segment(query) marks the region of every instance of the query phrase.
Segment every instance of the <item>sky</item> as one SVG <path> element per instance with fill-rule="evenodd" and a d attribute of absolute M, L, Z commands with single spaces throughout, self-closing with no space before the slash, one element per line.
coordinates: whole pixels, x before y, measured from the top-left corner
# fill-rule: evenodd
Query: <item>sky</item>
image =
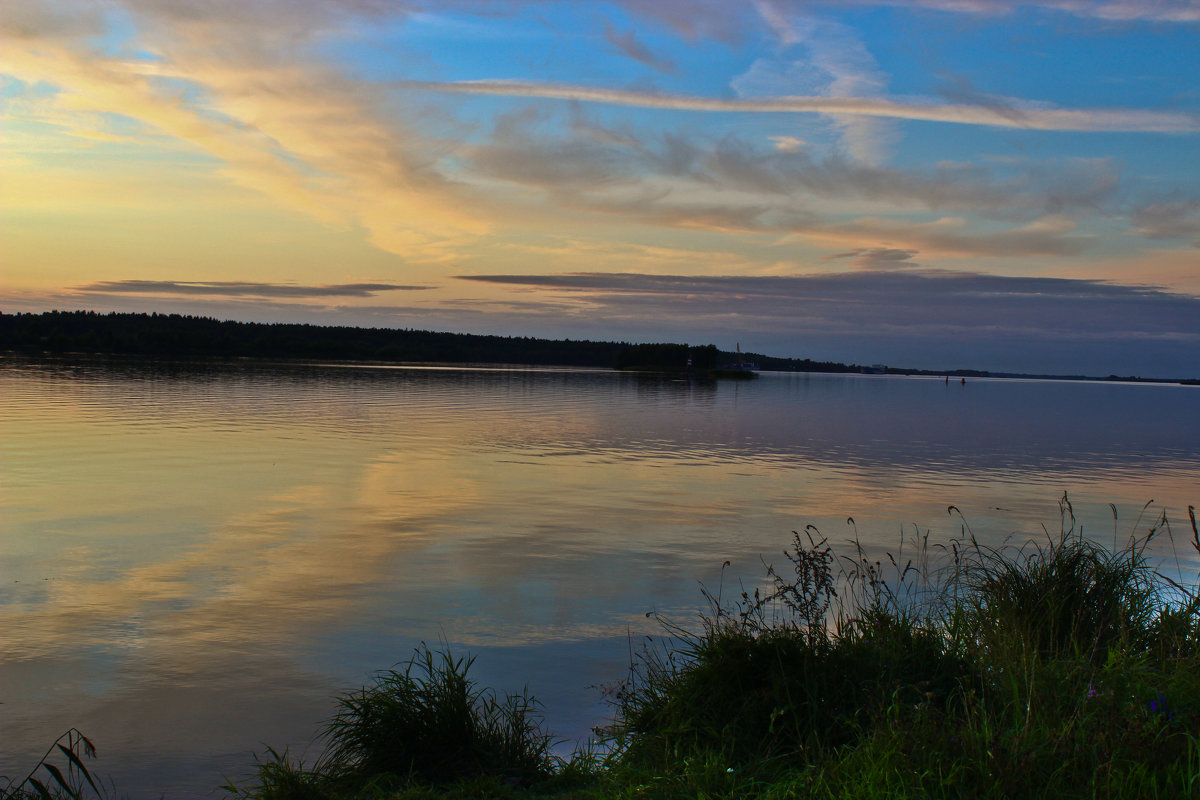
<path fill-rule="evenodd" d="M 0 19 L 0 312 L 66 309 L 184 313 L 222 318 L 629 341 L 677 341 L 784 356 L 907 367 L 1155 377 L 1200 377 L 1200 3 L 1195 0 L 840 0 L 624 0 L 612 3 L 444 0 L 5 0 Z"/>

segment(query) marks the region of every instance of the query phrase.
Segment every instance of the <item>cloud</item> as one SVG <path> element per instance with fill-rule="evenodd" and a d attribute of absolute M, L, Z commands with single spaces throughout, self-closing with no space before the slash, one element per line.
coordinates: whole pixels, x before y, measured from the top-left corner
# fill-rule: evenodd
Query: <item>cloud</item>
<path fill-rule="evenodd" d="M 805 149 L 806 143 L 802 140 L 793 136 L 773 136 L 768 138 L 773 142 L 776 149 L 782 152 L 791 153 L 801 152 Z"/>
<path fill-rule="evenodd" d="M 818 94 L 831 97 L 879 98 L 886 94 L 888 79 L 855 30 L 847 25 L 815 17 L 767 0 L 756 3 L 758 10 L 784 45 L 791 49 L 797 46 L 804 47 L 806 57 L 789 65 L 792 72 L 797 67 L 815 72 L 826 79 L 820 81 Z M 864 116 L 835 114 L 830 116 L 840 133 L 845 151 L 854 159 L 870 163 L 882 163 L 896 137 L 895 127 L 885 120 Z M 762 87 L 754 94 L 787 95 L 803 93 L 789 81 L 772 87 Z M 736 79 L 732 84 L 744 97 L 748 87 Z M 761 59 L 754 67 L 763 68 L 765 62 Z"/>
<path fill-rule="evenodd" d="M 1145 206 L 1133 212 L 1131 219 L 1135 233 L 1150 239 L 1193 239 L 1195 246 L 1200 248 L 1200 201 L 1193 200 L 1156 203 Z"/>
<path fill-rule="evenodd" d="M 850 263 L 856 269 L 872 270 L 899 267 L 913 267 L 920 266 L 911 260 L 919 251 L 893 248 L 875 247 L 877 248 L 861 248 L 827 256 L 825 260 L 852 259 Z"/>
<path fill-rule="evenodd" d="M 629 125 L 618 128 L 603 125 L 597 122 L 588 115 L 581 104 L 571 104 L 569 124 L 571 132 L 580 137 L 602 144 L 636 148 L 641 146 L 640 141 Z"/>
<path fill-rule="evenodd" d="M 621 0 L 621 5 L 639 17 L 653 19 L 665 24 L 692 40 L 708 38 L 731 42 L 742 37 L 747 25 L 742 3 L 731 3 L 726 0 Z"/>
<path fill-rule="evenodd" d="M 941 84 L 935 89 L 938 96 L 957 104 L 976 106 L 991 109 L 1000 115 L 1008 117 L 1019 125 L 1023 113 L 1014 103 L 1013 99 L 979 90 L 963 75 L 942 75 Z"/>
<path fill-rule="evenodd" d="M 877 271 L 782 277 L 709 277 L 608 274 L 473 276 L 464 279 L 556 290 L 565 296 L 582 295 L 606 312 L 735 320 L 738 325 L 761 330 L 781 324 L 786 331 L 838 334 L 986 336 L 1031 335 L 1105 341 L 1128 336 L 1200 342 L 1200 298 L 1174 294 L 1151 287 L 1132 287 L 1085 280 L 1005 277 L 929 270 L 896 272 Z"/>
<path fill-rule="evenodd" d="M 1200 8 L 1194 0 L 1156 0 L 1150 3 L 1143 0 L 1112 0 L 1105 2 L 1088 3 L 1077 0 L 1057 0 L 1059 1 L 1046 3 L 1046 7 L 1071 13 L 1094 16 L 1102 19 L 1130 21 L 1135 20 L 1147 20 L 1167 22 L 1200 22 Z"/>
<path fill-rule="evenodd" d="M 339 230 L 361 228 L 377 247 L 417 260 L 436 260 L 444 242 L 468 240 L 485 232 L 489 224 L 471 210 L 471 194 L 436 168 L 443 146 L 427 139 L 406 122 L 417 114 L 396 115 L 396 99 L 326 63 L 317 50 L 320 40 L 346 25 L 351 15 L 377 13 L 376 3 L 335 3 L 306 0 L 295 4 L 218 2 L 194 7 L 146 0 L 126 4 L 137 34 L 124 34 L 117 11 L 83 25 L 69 17 L 27 12 L 36 5 L 17 0 L 13 22 L 5 22 L 4 72 L 28 84 L 56 86 L 55 110 L 73 113 L 120 115 L 216 159 L 221 177 Z"/>
<path fill-rule="evenodd" d="M 451 82 L 405 80 L 392 82 L 397 88 L 438 92 L 555 99 L 682 111 L 737 113 L 812 113 L 860 116 L 1049 131 L 1185 133 L 1200 132 L 1200 116 L 1182 112 L 1160 112 L 1132 109 L 1069 109 L 1029 106 L 1013 99 L 1011 109 L 998 110 L 994 107 L 879 98 L 799 96 L 766 98 L 719 98 L 519 80 L 475 80 Z"/>
<path fill-rule="evenodd" d="M 1136 282 L 1140 284 L 1168 286 L 1174 291 L 1200 297 L 1200 272 L 1197 268 L 1197 253 L 1194 245 L 1190 247 L 1184 245 L 1173 248 L 1160 248 L 1148 249 L 1132 255 L 1116 252 L 1109 254 L 1099 253 L 1087 259 L 1057 265 L 1056 274 L 1061 277 L 1103 280 L 1119 283 Z"/>
<path fill-rule="evenodd" d="M 630 30 L 624 33 L 619 32 L 610 24 L 606 24 L 605 37 L 618 51 L 643 64 L 663 73 L 674 73 L 676 68 L 673 62 L 668 59 L 655 55 L 643 42 L 638 39 L 634 30 Z"/>
<path fill-rule="evenodd" d="M 707 152 L 693 145 L 697 160 L 715 182 L 770 193 L 803 193 L 820 199 L 837 198 L 891 205 L 900 210 L 958 210 L 1006 219 L 1098 208 L 1117 190 L 1120 172 L 1114 163 L 1096 159 L 1059 159 L 1052 162 L 1033 161 L 992 167 L 944 162 L 922 171 L 876 166 L 844 158 L 836 153 L 822 158 L 800 148 L 765 150 L 735 137 L 725 137 Z"/>
<path fill-rule="evenodd" d="M 793 237 L 820 247 L 882 248 L 918 251 L 930 257 L 983 257 L 1075 256 L 1085 252 L 1095 239 L 1091 234 L 1077 232 L 1074 220 L 1053 214 L 1016 227 L 980 225 L 958 216 L 945 216 L 922 222 L 873 216 L 844 219 L 822 217 L 800 206 L 776 206 L 755 200 L 739 203 L 672 202 L 669 197 L 647 196 L 640 199 L 610 201 L 592 197 L 588 210 L 628 216 L 644 223 L 693 230 L 717 232 L 770 234 L 779 237 L 778 243 L 785 244 Z"/>
<path fill-rule="evenodd" d="M 1200 22 L 1200 9 L 1194 0 L 1083 0 L 1043 0 L 1036 2 L 1018 4 L 1005 0 L 907 0 L 861 0 L 862 5 L 918 5 L 925 8 L 952 13 L 966 13 L 996 15 L 1009 14 L 1017 5 L 1026 5 L 1080 17 L 1120 21 L 1146 21 L 1191 23 Z"/>
<path fill-rule="evenodd" d="M 718 303 L 729 297 L 738 300 L 737 313 L 767 317 L 794 314 L 796 303 L 836 306 L 838 314 L 859 309 L 845 324 L 853 326 L 871 316 L 901 327 L 953 324 L 975 327 L 980 323 L 979 304 L 989 306 L 988 318 L 1020 320 L 1024 326 L 1041 317 L 1033 309 L 1060 307 L 1064 314 L 1050 314 L 1038 325 L 1043 329 L 1109 335 L 1123 324 L 1141 328 L 1171 329 L 1188 336 L 1200 338 L 1200 298 L 1168 292 L 1155 287 L 1127 286 L 1093 280 L 985 275 L 977 273 L 928 270 L 898 272 L 884 271 L 761 277 L 729 276 L 649 275 L 633 273 L 575 273 L 556 275 L 458 275 L 461 280 L 549 289 L 571 294 L 584 293 L 594 302 L 620 302 L 620 298 L 659 298 L 658 302 L 675 302 L 681 295 L 699 304 Z M 1102 314 L 1080 325 L 1070 314 L 1072 304 L 1095 304 L 1090 314 L 1103 305 L 1110 310 L 1129 305 L 1158 306 L 1164 314 L 1156 320 L 1127 320 L 1124 324 Z M 943 321 L 931 323 L 928 317 L 910 317 L 912 307 L 954 309 Z M 857 255 L 862 250 L 837 255 Z"/>
<path fill-rule="evenodd" d="M 1033 8 L 1077 17 L 1129 22 L 1140 21 L 1176 23 L 1200 23 L 1200 10 L 1194 0 L 1047 0 L 1017 3 L 1010 0 L 838 0 L 815 3 L 808 0 L 776 0 L 779 7 L 809 10 L 840 5 L 911 8 L 916 7 L 953 15 L 1005 16 L 1020 8 Z M 749 24 L 745 18 L 732 12 L 740 5 L 719 0 L 623 0 L 623 5 L 641 15 L 656 19 L 692 37 L 709 36 L 730 39 L 743 35 Z"/>
<path fill-rule="evenodd" d="M 490 141 L 465 150 L 464 154 L 476 174 L 549 190 L 592 191 L 614 181 L 635 180 L 631 165 L 627 164 L 626 149 L 638 146 L 637 140 L 591 123 L 578 108 L 571 113 L 571 136 L 551 138 L 538 134 L 537 125 L 544 120 L 544 114 L 536 109 L 524 108 L 497 117 Z"/>
<path fill-rule="evenodd" d="M 381 292 L 396 291 L 417 291 L 434 288 L 429 286 L 422 286 L 370 283 L 312 286 L 243 282 L 194 282 L 172 281 L 123 280 L 119 281 L 101 281 L 73 288 L 84 293 L 115 293 L 222 296 L 233 297 L 292 298 L 351 297 L 372 297 Z"/>
<path fill-rule="evenodd" d="M 992 230 L 972 228 L 964 218 L 944 217 L 929 222 L 907 223 L 903 221 L 865 217 L 847 222 L 824 222 L 807 226 L 797 225 L 795 230 L 814 241 L 842 245 L 873 241 L 892 247 L 919 251 L 929 255 L 971 257 L 1068 256 L 1082 253 L 1090 240 L 1089 236 L 1076 233 L 1076 225 L 1071 219 L 1058 216 L 1046 216 L 1022 226 Z"/>
<path fill-rule="evenodd" d="M 657 226 L 818 236 L 838 247 L 896 247 L 959 254 L 987 254 L 995 247 L 1000 254 L 1070 254 L 1079 252 L 1089 239 L 1075 232 L 1074 215 L 1109 210 L 1120 184 L 1120 166 L 1108 159 L 1016 159 L 976 164 L 942 162 L 925 171 L 875 166 L 833 154 L 821 158 L 788 137 L 768 137 L 755 143 L 731 134 L 717 139 L 670 130 L 659 135 L 596 126 L 578 106 L 572 106 L 567 134 L 546 134 L 554 119 L 544 110 L 523 109 L 501 117 L 489 139 L 463 150 L 459 159 L 477 177 L 503 180 L 536 191 L 518 196 L 526 200 L 546 200 L 545 211 L 557 213 L 568 208 L 593 214 L 615 215 Z M 1004 228 L 982 223 L 979 218 L 1003 222 Z M 509 191 L 505 202 L 512 206 L 519 197 Z M 928 220 L 930 211 L 945 216 Z"/>
<path fill-rule="evenodd" d="M 838 332 L 858 330 L 941 331 L 1035 332 L 1105 340 L 1131 334 L 1200 340 L 1200 299 L 1151 287 L 1123 286 L 1098 281 L 994 276 L 971 273 L 924 270 L 899 272 L 871 271 L 822 275 L 759 277 L 578 273 L 562 275 L 457 276 L 463 280 L 538 288 L 581 297 L 608 310 L 681 316 L 735 316 L 744 322 L 788 320 L 787 328 L 803 330 L 815 326 Z"/>
<path fill-rule="evenodd" d="M 589 211 L 624 216 L 645 224 L 708 232 L 766 234 L 776 236 L 777 245 L 799 240 L 818 247 L 884 248 L 918 251 L 930 257 L 966 257 L 981 258 L 1047 256 L 1060 257 L 1082 255 L 1094 241 L 1093 235 L 1077 232 L 1073 220 L 1050 215 L 1016 227 L 978 226 L 961 217 L 942 217 L 923 222 L 877 217 L 860 217 L 847 220 L 823 218 L 801 207 L 776 207 L 763 202 L 728 203 L 672 202 L 666 196 L 646 196 L 632 199 L 575 198 L 575 202 L 584 203 Z"/>

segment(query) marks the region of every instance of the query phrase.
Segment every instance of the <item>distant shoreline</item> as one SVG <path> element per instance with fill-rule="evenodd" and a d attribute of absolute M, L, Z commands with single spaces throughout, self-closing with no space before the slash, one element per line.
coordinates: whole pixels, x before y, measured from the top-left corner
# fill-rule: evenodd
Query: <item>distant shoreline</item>
<path fill-rule="evenodd" d="M 86 354 L 183 359 L 228 360 L 245 358 L 395 363 L 516 364 L 711 373 L 723 377 L 736 364 L 749 358 L 762 371 L 929 376 L 951 379 L 996 378 L 1200 385 L 1200 379 L 1017 373 L 967 369 L 930 370 L 882 365 L 863 365 L 718 350 L 714 344 L 700 346 L 674 343 L 636 343 L 454 333 L 420 330 L 225 321 L 184 315 L 52 311 L 39 313 L 0 314 L 0 352 L 61 355 Z"/>

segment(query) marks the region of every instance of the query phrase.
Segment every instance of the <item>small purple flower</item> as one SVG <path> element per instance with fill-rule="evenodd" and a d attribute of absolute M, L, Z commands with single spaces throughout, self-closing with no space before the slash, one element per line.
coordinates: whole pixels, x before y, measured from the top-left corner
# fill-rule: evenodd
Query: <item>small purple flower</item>
<path fill-rule="evenodd" d="M 1160 693 L 1156 699 L 1149 702 L 1148 707 L 1152 714 L 1162 714 L 1169 720 L 1174 719 L 1175 713 L 1169 710 L 1163 693 Z"/>

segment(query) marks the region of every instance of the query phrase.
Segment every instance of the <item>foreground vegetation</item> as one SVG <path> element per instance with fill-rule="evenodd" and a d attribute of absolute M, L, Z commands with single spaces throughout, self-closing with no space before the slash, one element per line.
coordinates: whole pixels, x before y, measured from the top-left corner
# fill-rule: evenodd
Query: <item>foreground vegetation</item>
<path fill-rule="evenodd" d="M 770 569 L 762 587 L 725 598 L 721 589 L 704 593 L 710 604 L 697 629 L 660 619 L 668 635 L 636 657 L 626 680 L 613 689 L 614 721 L 593 748 L 565 759 L 551 755 L 552 738 L 538 725 L 538 706 L 527 694 L 501 697 L 470 680 L 471 660 L 422 647 L 402 669 L 381 673 L 373 684 L 345 697 L 324 731 L 326 751 L 308 766 L 272 749 L 256 766 L 252 778 L 224 787 L 234 797 L 273 800 L 317 798 L 760 798 L 1200 798 L 1200 588 L 1183 576 L 1182 560 L 1169 575 L 1156 571 L 1144 555 L 1153 539 L 1175 538 L 1165 514 L 1122 547 L 1105 548 L 1081 535 L 1064 495 L 1060 531 L 1028 546 L 990 549 L 977 542 L 964 522 L 963 535 L 943 548 L 918 540 L 879 560 L 861 548 L 840 556 L 812 528 L 794 536 L 787 569 Z M 1190 507 L 1190 547 L 1200 556 L 1200 533 Z"/>
<path fill-rule="evenodd" d="M 697 632 L 663 621 L 671 636 L 638 656 L 626 681 L 614 690 L 615 721 L 595 750 L 564 760 L 550 756 L 550 737 L 536 725 L 536 706 L 525 695 L 499 700 L 468 680 L 469 661 L 421 649 L 404 671 L 383 673 L 375 685 L 341 700 L 341 710 L 325 730 L 329 748 L 319 763 L 307 768 L 278 753 L 259 765 L 254 781 L 227 789 L 245 798 L 543 796 L 582 798 L 760 797 L 765 798 L 988 797 L 1107 798 L 1200 797 L 1200 592 L 1155 571 L 1144 556 L 1152 538 L 1173 535 L 1166 516 L 1115 553 L 1081 536 L 1065 496 L 1060 533 L 1024 548 L 986 549 L 967 530 L 940 555 L 925 542 L 880 561 L 861 550 L 841 558 L 811 529 L 794 537 L 788 570 L 770 570 L 768 585 L 728 601 L 716 592 Z M 1200 555 L 1200 534 L 1191 511 L 1191 545 Z"/>

